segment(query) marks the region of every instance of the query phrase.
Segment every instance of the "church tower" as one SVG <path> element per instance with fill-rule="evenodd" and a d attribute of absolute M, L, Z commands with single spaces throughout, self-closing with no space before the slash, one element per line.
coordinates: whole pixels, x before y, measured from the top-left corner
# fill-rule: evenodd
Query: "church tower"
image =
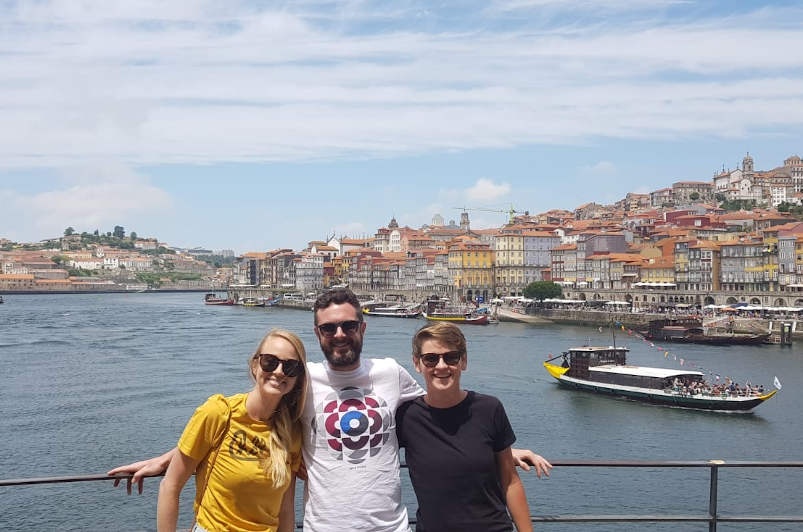
<path fill-rule="evenodd" d="M 466 232 L 469 232 L 469 225 L 470 225 L 468 212 L 465 211 L 461 213 L 460 222 L 460 229 Z"/>
<path fill-rule="evenodd" d="M 754 163 L 753 158 L 748 153 L 743 159 L 742 164 L 742 168 L 743 172 L 746 176 L 750 176 L 754 174 Z"/>

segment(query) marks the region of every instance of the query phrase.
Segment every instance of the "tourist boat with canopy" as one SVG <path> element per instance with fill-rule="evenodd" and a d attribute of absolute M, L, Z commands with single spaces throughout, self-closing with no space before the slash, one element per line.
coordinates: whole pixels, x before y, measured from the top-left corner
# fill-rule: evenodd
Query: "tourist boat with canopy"
<path fill-rule="evenodd" d="M 486 312 L 479 312 L 477 306 L 467 307 L 453 306 L 448 298 L 433 298 L 428 299 L 425 303 L 426 309 L 422 311 L 423 316 L 428 320 L 435 321 L 448 321 L 453 323 L 462 324 L 487 325 L 490 321 L 490 315 Z"/>
<path fill-rule="evenodd" d="M 658 405 L 701 410 L 742 413 L 748 413 L 775 395 L 782 385 L 775 377 L 775 389 L 765 392 L 763 387 L 739 387 L 733 383 L 712 386 L 704 381 L 704 374 L 698 371 L 658 368 L 628 365 L 626 359 L 629 348 L 613 346 L 585 346 L 573 348 L 544 362 L 545 369 L 562 387 L 624 398 Z M 560 359 L 561 363 L 554 363 Z"/>
<path fill-rule="evenodd" d="M 390 306 L 366 306 L 362 308 L 362 311 L 365 315 L 402 318 L 419 318 L 422 314 L 422 310 L 421 305 L 392 305 Z"/>

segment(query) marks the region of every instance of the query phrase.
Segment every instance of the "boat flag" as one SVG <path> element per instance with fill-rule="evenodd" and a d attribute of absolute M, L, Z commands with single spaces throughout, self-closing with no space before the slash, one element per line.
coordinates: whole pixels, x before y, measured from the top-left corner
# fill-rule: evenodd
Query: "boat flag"
<path fill-rule="evenodd" d="M 782 387 L 780 382 L 777 376 L 775 376 L 774 379 L 773 383 L 775 387 L 779 390 L 781 390 Z"/>

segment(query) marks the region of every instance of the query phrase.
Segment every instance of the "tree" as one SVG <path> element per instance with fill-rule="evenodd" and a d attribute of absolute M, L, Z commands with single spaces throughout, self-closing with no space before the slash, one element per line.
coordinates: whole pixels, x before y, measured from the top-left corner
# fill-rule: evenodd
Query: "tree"
<path fill-rule="evenodd" d="M 542 301 L 548 298 L 557 298 L 562 297 L 562 289 L 560 285 L 550 281 L 536 281 L 527 285 L 523 291 L 525 297 Z"/>
<path fill-rule="evenodd" d="M 132 230 L 129 237 L 131 241 L 136 241 L 137 239 L 137 233 L 133 231 Z"/>
<path fill-rule="evenodd" d="M 74 228 L 70 226 L 71 227 L 67 227 L 64 232 L 64 236 L 70 236 L 74 234 L 75 232 Z"/>
<path fill-rule="evenodd" d="M 125 232 L 123 227 L 118 225 L 114 227 L 113 234 L 114 237 L 119 239 L 123 239 L 125 236 Z"/>
<path fill-rule="evenodd" d="M 689 197 L 691 201 L 696 201 L 700 198 L 700 194 L 699 193 L 695 191 L 690 194 Z"/>

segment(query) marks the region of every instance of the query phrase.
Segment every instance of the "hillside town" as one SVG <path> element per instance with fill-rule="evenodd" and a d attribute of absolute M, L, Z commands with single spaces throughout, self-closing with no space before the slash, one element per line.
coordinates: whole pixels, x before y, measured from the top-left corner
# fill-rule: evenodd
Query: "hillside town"
<path fill-rule="evenodd" d="M 92 234 L 74 232 L 73 228 L 66 228 L 64 236 L 34 243 L 19 244 L 0 237 L 0 262 L 2 269 L 0 276 L 0 293 L 68 293 L 142 291 L 158 289 L 163 290 L 206 290 L 226 287 L 230 278 L 231 268 L 217 268 L 206 259 L 231 260 L 235 254 L 228 250 L 214 251 L 200 248 L 190 249 L 172 248 L 154 238 L 138 238 L 135 232 L 125 236 L 123 227 L 117 226 L 114 231 L 102 235 L 97 231 Z"/>
<path fill-rule="evenodd" d="M 466 300 L 488 300 L 493 297 L 520 296 L 528 283 L 548 280 L 562 286 L 564 297 L 580 300 L 619 300 L 637 308 L 745 303 L 774 307 L 803 306 L 803 223 L 797 219 L 803 209 L 803 163 L 798 155 L 786 158 L 782 165 L 766 171 L 755 170 L 753 158 L 747 153 L 738 169 L 718 171 L 710 181 L 682 181 L 649 193 L 630 193 L 612 205 L 586 204 L 571 210 L 551 210 L 537 214 L 511 207 L 507 224 L 493 228 L 471 228 L 471 211 L 487 211 L 481 207 L 463 209 L 456 221 L 435 213 L 430 224 L 415 228 L 400 225 L 394 217 L 367 239 L 333 235 L 308 242 L 305 248 L 247 252 L 225 265 L 199 260 L 198 255 L 217 255 L 209 250 L 179 250 L 153 239 L 134 238 L 130 250 L 88 243 L 75 232 L 34 246 L 19 246 L 0 238 L 2 268 L 0 291 L 92 291 L 108 289 L 197 289 L 252 288 L 267 292 L 316 292 L 334 285 L 347 285 L 361 293 L 401 293 L 414 297 L 435 294 Z"/>

